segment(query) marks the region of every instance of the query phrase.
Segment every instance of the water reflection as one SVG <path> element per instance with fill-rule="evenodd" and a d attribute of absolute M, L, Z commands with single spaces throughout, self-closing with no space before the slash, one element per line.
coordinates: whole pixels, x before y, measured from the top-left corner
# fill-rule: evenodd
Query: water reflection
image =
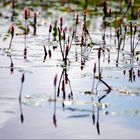
<path fill-rule="evenodd" d="M 64 106 L 64 102 L 68 96 L 68 100 L 73 100 L 73 93 L 70 80 L 69 79 L 67 72 L 69 70 L 67 68 L 63 68 L 63 70 L 62 70 L 60 78 L 58 83 L 57 92 L 57 97 L 61 96 L 60 95 L 60 92 L 62 92 L 62 97 L 63 101 L 62 104 L 64 110 L 65 104 Z M 69 92 L 66 98 L 66 91 L 67 85 L 69 89 Z"/>
<path fill-rule="evenodd" d="M 20 115 L 21 123 L 25 122 L 24 121 L 24 117 L 22 107 L 22 95 L 23 85 L 25 80 L 25 76 L 23 72 L 21 80 L 21 84 L 19 96 L 19 101 L 20 111 Z"/>
<path fill-rule="evenodd" d="M 12 57 L 13 56 L 9 55 L 10 61 L 10 71 L 12 75 L 14 72 L 14 64 L 12 60 Z"/>
<path fill-rule="evenodd" d="M 56 114 L 56 109 L 57 95 L 57 86 L 56 88 L 57 84 L 57 73 L 54 78 L 54 108 L 53 119 L 53 123 L 55 127 L 57 127 L 57 123 Z"/>
<path fill-rule="evenodd" d="M 96 125 L 96 127 L 98 135 L 100 135 L 100 129 L 99 116 L 99 106 L 95 107 L 97 106 L 93 105 L 92 117 L 93 125 Z M 93 103 L 94 99 L 92 96 L 92 101 Z M 99 101 L 99 96 L 98 98 L 98 103 Z M 97 93 L 96 92 L 96 94 L 97 94 Z M 95 112 L 95 110 L 96 110 L 96 111 Z"/>
<path fill-rule="evenodd" d="M 94 100 L 94 98 L 97 98 L 99 104 L 101 104 L 101 101 L 110 93 L 111 89 L 111 88 L 102 78 L 101 74 L 102 72 L 101 73 L 100 61 L 100 57 L 101 53 L 99 48 L 98 53 L 98 74 L 99 76 L 97 77 L 95 76 L 96 72 L 96 63 L 94 64 L 93 73 L 93 82 L 92 87 L 91 94 L 95 96 L 92 97 L 92 103 Z M 96 123 L 97 132 L 99 136 L 100 134 L 100 127 L 99 118 L 100 106 L 95 106 L 93 103 L 93 111 L 92 118 L 94 126 Z M 98 89 L 99 84 L 100 82 L 102 83 L 108 88 L 102 96 L 100 96 Z M 96 86 L 95 85 L 95 79 L 96 79 L 98 80 Z M 95 112 L 95 108 L 97 108 L 97 112 Z M 93 92 L 94 90 L 95 92 L 95 93 Z"/>
<path fill-rule="evenodd" d="M 135 66 L 135 62 L 133 56 L 131 56 L 131 54 L 129 59 L 125 58 L 126 57 L 123 53 L 124 58 L 123 59 L 123 64 L 125 68 L 123 71 L 123 74 L 126 76 L 128 76 L 128 81 L 132 83 L 132 82 L 136 82 L 136 77 L 140 78 L 139 77 L 139 68 L 138 70 Z M 136 75 L 136 71 L 137 69 L 137 73 Z"/>
<path fill-rule="evenodd" d="M 57 120 L 57 110 L 59 111 L 60 108 L 56 105 L 62 103 L 62 107 L 64 111 L 71 110 L 72 112 L 75 111 L 81 111 L 82 114 L 75 116 L 68 117 L 70 118 L 72 117 L 77 118 L 89 117 L 89 115 L 87 114 L 83 114 L 84 111 L 88 112 L 88 109 L 82 110 L 77 109 L 79 108 L 73 109 L 72 105 L 75 105 L 74 101 L 76 101 L 76 99 L 73 99 L 73 93 L 70 80 L 68 74 L 68 70 L 67 68 L 63 68 L 59 80 L 57 73 L 54 77 L 54 96 L 51 102 L 53 102 L 53 107 L 52 122 L 54 126 L 55 127 L 57 128 L 58 127 Z M 92 110 L 89 112 L 92 113 L 92 122 L 94 126 L 95 124 L 97 131 L 98 135 L 100 135 L 101 134 L 100 129 L 100 112 L 102 109 L 102 100 L 107 97 L 111 90 L 106 90 L 101 92 L 103 93 L 99 93 L 102 91 L 98 90 L 94 85 L 92 88 L 96 93 L 94 95 L 92 90 L 90 96 L 92 103 L 91 101 Z M 23 85 L 25 80 L 25 76 L 23 72 L 21 79 L 21 84 L 19 96 L 20 115 L 21 123 L 25 122 L 24 121 L 24 117 L 22 107 L 22 95 Z M 65 106 L 67 101 L 71 101 L 71 104 L 69 108 Z M 94 79 L 93 84 L 93 86 L 96 78 L 94 74 L 93 80 Z M 67 92 L 67 91 L 69 87 L 69 92 Z M 37 100 L 39 100 L 38 97 Z M 94 101 L 98 100 L 97 101 L 97 102 Z M 62 101 L 61 99 L 62 96 Z M 27 98 L 30 99 L 32 98 Z M 50 101 L 49 99 L 48 101 Z M 66 111 L 65 113 L 67 113 Z"/>
<path fill-rule="evenodd" d="M 45 62 L 48 54 L 48 56 L 53 59 L 48 60 L 55 69 L 55 61 L 60 62 L 60 58 L 54 59 L 51 52 L 51 47 L 56 48 L 57 52 L 61 53 L 59 48 L 58 44 L 62 42 L 63 54 L 67 53 L 65 49 L 67 49 L 66 44 L 72 45 L 72 49 L 69 53 L 69 59 L 71 63 L 69 64 L 73 64 L 72 69 L 75 68 L 73 59 L 76 61 L 76 65 L 81 68 L 82 71 L 85 66 L 86 67 L 85 63 L 91 59 L 90 66 L 92 66 L 92 59 L 97 58 L 97 63 L 98 68 L 96 73 L 96 66 L 94 65 L 93 81 L 92 86 L 91 92 L 89 92 L 90 96 L 92 103 L 87 103 L 83 98 L 85 97 L 80 97 L 80 103 L 78 104 L 77 98 L 73 99 L 74 95 L 73 91 L 71 84 L 72 84 L 69 78 L 68 71 L 67 57 L 65 57 L 66 64 L 63 68 L 59 79 L 58 80 L 58 85 L 56 84 L 57 78 L 55 74 L 54 83 L 54 88 L 53 111 L 51 121 L 55 127 L 59 127 L 57 121 L 58 117 L 57 110 L 59 110 L 58 103 L 62 104 L 62 110 L 68 110 L 67 105 L 70 102 L 71 111 L 77 111 L 80 107 L 74 110 L 72 105 L 76 106 L 81 103 L 83 105 L 89 105 L 93 110 L 88 112 L 92 113 L 92 122 L 95 126 L 99 135 L 101 134 L 100 125 L 100 115 L 102 102 L 108 95 L 111 92 L 112 88 L 107 82 L 111 83 L 111 80 L 116 76 L 108 74 L 110 77 L 114 77 L 109 79 L 106 74 L 104 79 L 103 71 L 106 66 L 102 65 L 101 58 L 102 56 L 105 63 L 106 58 L 105 54 L 107 49 L 108 55 L 108 63 L 114 60 L 114 57 L 111 58 L 112 54 L 111 49 L 112 45 L 111 43 L 112 37 L 112 33 L 113 33 L 111 29 L 114 23 L 110 20 L 115 20 L 111 16 L 108 22 L 108 8 L 107 1 L 103 1 L 103 17 L 101 35 L 102 41 L 101 39 L 101 44 L 96 43 L 96 36 L 91 36 L 92 30 L 91 32 L 88 21 L 93 20 L 87 16 L 88 7 L 90 2 L 91 1 L 85 0 L 85 5 L 81 8 L 85 11 L 81 13 L 81 16 L 77 14 L 76 21 L 77 22 L 69 26 L 74 26 L 73 32 L 69 32 L 72 36 L 67 36 L 67 32 L 65 32 L 65 25 L 62 21 L 63 18 L 61 16 L 60 28 L 61 32 L 59 42 L 57 42 L 58 37 L 58 33 L 57 19 L 55 22 L 54 27 L 50 26 L 49 37 L 49 45 L 47 49 L 41 44 L 44 48 L 44 55 L 43 62 Z M 125 41 L 130 36 L 125 37 L 127 34 L 126 29 L 123 28 L 121 23 L 118 28 L 118 34 L 115 35 L 115 37 L 118 36 L 118 42 L 114 50 L 117 49 L 117 45 L 119 49 L 113 55 L 118 53 L 119 57 L 118 55 L 116 66 L 121 66 L 121 64 L 117 61 L 122 60 L 121 54 L 124 49 L 126 49 L 127 45 Z M 135 67 L 139 67 L 130 60 L 135 59 L 135 57 L 131 57 L 130 53 L 130 59 L 126 60 L 128 65 L 132 65 L 124 72 L 125 76 L 127 72 L 128 79 L 131 83 L 137 81 L 136 76 L 140 77 L 140 70 L 136 73 Z M 22 106 L 22 92 L 25 79 L 25 76 L 23 72 L 21 79 L 21 84 L 19 96 L 20 115 L 21 123 L 24 123 L 24 118 Z M 23 59 L 27 59 L 27 50 L 28 48 L 26 44 L 26 39 L 28 27 L 26 11 L 25 14 L 25 34 L 24 38 L 25 44 L 24 51 L 22 55 Z M 28 68 L 34 71 L 36 72 L 38 68 L 43 66 L 38 63 L 43 60 L 41 59 L 36 63 L 36 62 L 32 64 L 26 63 Z M 131 34 L 131 43 L 133 47 L 132 53 L 140 53 L 135 50 L 138 43 L 136 43 L 135 34 L 133 37 Z M 15 55 L 18 59 L 16 61 L 17 67 L 23 64 L 20 57 L 20 54 L 17 54 L 17 50 L 14 50 Z M 15 67 L 11 55 L 9 55 L 10 61 L 10 66 L 9 66 L 11 74 L 14 73 L 14 69 Z M 88 109 L 82 110 L 81 111 L 82 114 L 74 115 L 71 117 L 78 118 L 87 117 L 91 115 L 82 113 Z M 34 36 L 36 33 L 36 17 L 34 17 L 34 26 L 35 30 L 34 31 Z M 33 46 L 36 53 L 40 55 L 41 51 L 37 48 L 37 49 Z M 93 51 L 93 55 L 90 55 L 90 52 L 94 46 L 97 53 Z M 50 65 L 46 63 L 43 70 L 49 69 Z M 104 84 L 107 90 L 99 90 Z M 122 93 L 129 93 L 126 91 L 122 91 L 117 89 L 116 91 Z M 108 32 L 110 35 L 110 42 L 108 42 L 107 37 Z M 66 41 L 70 38 L 73 40 L 73 35 L 75 41 Z M 134 90 L 130 93 L 134 94 L 136 90 L 134 84 Z M 82 87 L 78 87 L 78 92 L 81 92 Z M 113 66 L 110 64 L 108 67 L 112 70 Z M 116 81 L 116 85 L 120 87 L 120 83 Z M 49 98 L 43 96 L 43 101 Z M 53 40 L 50 46 L 50 38 L 54 39 Z M 68 19 L 73 22 L 74 17 Z M 115 72 L 118 72 L 119 67 L 115 69 Z M 40 73 L 43 74 L 47 77 L 48 73 Z M 67 5 L 68 3 L 64 1 L 64 5 L 68 6 Z M 139 91 L 138 89 L 136 95 L 139 95 Z M 90 75 L 86 68 L 85 69 L 85 71 Z M 81 3 L 79 0 L 74 2 Z M 37 102 L 41 99 L 36 98 Z M 16 40 L 14 44 L 16 49 Z M 122 40 L 122 46 L 119 45 Z M 75 56 L 73 57 L 73 52 L 75 52 Z M 94 2 L 98 5 L 98 1 Z M 14 3 L 12 7 L 14 11 Z M 94 8 L 99 8 L 100 12 L 100 6 Z M 32 43 L 28 46 L 32 47 Z M 107 74 L 111 71 L 107 70 Z M 129 86 L 127 90 L 131 90 Z M 77 97 L 77 93 L 75 93 L 75 97 Z M 65 36 L 68 39 L 64 40 Z M 39 26 L 43 24 L 39 23 Z M 42 29 L 42 25 L 39 29 Z M 107 30 L 109 25 L 109 31 Z M 43 38 L 42 40 L 39 42 L 43 42 Z M 72 43 L 76 43 L 76 46 Z M 123 62 L 123 66 L 126 64 Z M 78 80 L 81 81 L 80 77 Z M 13 2 L 15 0 L 10 0 Z M 68 29 L 71 27 L 66 27 Z M 93 43 L 92 39 L 95 41 Z M 107 47 L 109 43 L 109 48 Z M 81 71 L 76 72 L 80 73 Z M 89 84 L 90 80 L 88 79 Z"/>

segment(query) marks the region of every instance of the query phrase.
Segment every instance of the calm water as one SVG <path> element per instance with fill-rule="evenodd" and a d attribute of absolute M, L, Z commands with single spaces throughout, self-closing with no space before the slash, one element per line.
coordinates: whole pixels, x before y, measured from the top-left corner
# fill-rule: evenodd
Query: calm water
<path fill-rule="evenodd" d="M 130 49 L 130 36 L 127 36 L 124 54 L 124 57 L 122 56 L 123 52 L 120 53 L 119 65 L 117 68 L 115 63 L 117 55 L 115 31 L 113 27 L 102 28 L 103 20 L 102 16 L 93 15 L 87 14 L 87 20 L 89 23 L 89 32 L 95 45 L 91 48 L 90 47 L 83 50 L 83 54 L 86 61 L 83 70 L 81 70 L 81 47 L 75 44 L 75 41 L 72 42 L 72 47 L 68 56 L 70 64 L 65 70 L 62 66 L 62 58 L 60 50 L 59 43 L 53 41 L 53 36 L 51 36 L 51 44 L 48 40 L 48 35 L 49 25 L 54 23 L 57 19 L 59 24 L 59 18 L 63 16 L 64 23 L 63 27 L 72 28 L 74 23 L 76 14 L 79 13 L 79 24 L 77 30 L 78 39 L 80 40 L 83 21 L 83 16 L 81 10 L 73 12 L 63 12 L 58 8 L 52 8 L 47 11 L 42 11 L 36 8 L 35 11 L 41 11 L 38 15 L 37 36 L 32 36 L 32 27 L 30 27 L 31 33 L 27 35 L 27 57 L 25 60 L 23 51 L 25 46 L 24 39 L 24 35 L 15 35 L 12 44 L 12 51 L 8 52 L 7 48 L 9 47 L 10 35 L 5 42 L 3 40 L 10 24 L 10 19 L 6 19 L 0 16 L 0 139 L 9 138 L 56 138 L 60 139 L 65 138 L 99 138 L 140 138 L 140 101 L 139 103 L 140 97 L 140 78 L 138 77 L 139 61 L 134 60 L 133 64 L 129 64 L 130 58 L 128 53 Z M 101 54 L 101 68 L 103 80 L 113 89 L 109 92 L 106 91 L 107 87 L 101 82 L 96 78 L 94 80 L 93 69 L 95 61 L 98 69 L 98 52 L 95 48 L 101 47 L 99 46 L 109 48 L 110 52 L 110 63 L 108 63 L 108 53 L 105 49 L 105 54 Z M 59 80 L 63 72 L 66 72 L 69 80 L 65 87 L 65 100 L 63 99 L 64 93 L 62 93 L 62 82 L 60 85 L 60 96 L 54 99 L 55 95 L 54 78 L 57 73 L 58 77 L 56 92 L 59 85 Z M 44 52 L 43 45 L 45 45 L 48 50 L 50 48 L 52 55 L 50 59 L 48 55 L 44 63 Z M 133 68 L 135 76 L 135 81 L 129 82 L 129 70 Z M 0 10 L 4 14 L 9 13 L 9 7 L 5 7 Z M 23 32 L 15 26 L 15 34 Z M 19 11 L 19 20 L 23 19 L 22 11 Z M 53 50 L 53 45 L 57 45 L 57 49 Z M 23 84 L 20 79 L 24 77 L 25 78 Z M 98 76 L 98 70 L 97 68 L 96 76 Z M 76 9 L 72 4 L 71 8 Z M 21 100 L 18 99 L 21 93 Z M 137 50 L 139 50 L 140 46 L 138 45 Z M 74 94 L 72 99 L 71 92 Z M 66 34 L 70 34 L 68 30 Z M 89 37 L 87 42 L 90 42 Z M 103 10 L 100 8 L 99 12 Z M 124 76 L 124 69 L 126 73 Z"/>

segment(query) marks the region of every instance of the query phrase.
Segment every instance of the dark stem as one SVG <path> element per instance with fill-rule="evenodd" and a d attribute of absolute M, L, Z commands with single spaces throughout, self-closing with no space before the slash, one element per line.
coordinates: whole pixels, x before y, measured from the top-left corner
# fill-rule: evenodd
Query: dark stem
<path fill-rule="evenodd" d="M 13 37 L 11 36 L 9 47 L 8 49 L 11 49 L 11 45 L 12 43 Z"/>
<path fill-rule="evenodd" d="M 45 62 L 47 55 L 47 51 L 45 45 L 43 45 L 44 51 L 44 58 L 43 62 Z"/>
<path fill-rule="evenodd" d="M 66 59 L 64 57 L 64 53 L 62 48 L 61 39 L 61 32 L 58 26 L 59 38 L 59 40 L 60 48 L 63 60 Z"/>
<path fill-rule="evenodd" d="M 98 134 L 99 135 L 100 135 L 100 131 L 99 118 L 99 105 L 97 108 L 97 119 L 96 126 Z"/>
<path fill-rule="evenodd" d="M 59 97 L 60 87 L 61 82 L 64 72 L 64 68 L 63 70 L 60 77 L 58 85 L 57 96 L 58 97 Z"/>

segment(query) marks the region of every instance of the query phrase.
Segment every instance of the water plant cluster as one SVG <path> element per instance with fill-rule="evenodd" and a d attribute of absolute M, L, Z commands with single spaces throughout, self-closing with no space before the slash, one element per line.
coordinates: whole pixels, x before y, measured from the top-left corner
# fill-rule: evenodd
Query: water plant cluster
<path fill-rule="evenodd" d="M 32 36 L 34 38 L 38 36 L 38 28 L 43 25 L 45 28 L 45 40 L 42 44 L 42 63 L 47 63 L 48 59 L 51 60 L 59 51 L 59 65 L 62 69 L 61 76 L 56 72 L 53 83 L 54 89 L 54 97 L 48 101 L 54 102 L 54 107 L 53 122 L 56 128 L 57 125 L 56 112 L 56 104 L 60 97 L 61 98 L 63 110 L 65 107 L 65 101 L 73 101 L 74 95 L 68 73 L 73 64 L 78 62 L 80 71 L 84 71 L 89 61 L 91 62 L 90 67 L 92 67 L 93 71 L 91 71 L 93 83 L 92 84 L 91 91 L 84 93 L 92 96 L 92 101 L 96 97 L 98 100 L 98 104 L 94 104 L 97 108 L 97 113 L 95 118 L 95 111 L 92 116 L 93 124 L 96 124 L 98 134 L 100 134 L 99 123 L 99 111 L 102 106 L 101 101 L 113 90 L 125 94 L 129 94 L 129 91 L 114 87 L 104 79 L 103 70 L 104 64 L 115 67 L 117 69 L 121 68 L 124 75 L 128 76 L 128 80 L 132 83 L 136 81 L 136 77 L 140 77 L 140 4 L 138 0 L 121 0 L 117 1 L 111 0 L 110 1 L 104 0 L 97 1 L 83 0 L 72 0 L 48 1 L 32 0 L 32 2 L 13 0 L 0 1 L 0 6 L 8 7 L 10 12 L 8 16 L 0 10 L 0 14 L 1 18 L 9 19 L 9 27 L 3 36 L 3 41 L 10 40 L 7 47 L 1 49 L 10 59 L 10 71 L 12 75 L 16 67 L 12 60 L 16 47 L 14 47 L 14 40 L 19 36 L 24 39 L 23 59 L 28 62 L 30 50 L 28 46 L 29 40 L 28 36 Z M 101 29 L 102 33 L 102 41 L 97 41 L 96 37 L 99 33 L 94 33 L 91 29 L 91 19 L 93 15 L 101 17 L 102 23 Z M 67 21 L 67 18 L 62 15 L 42 25 L 41 20 L 48 19 L 51 15 L 50 9 L 55 7 L 61 11 L 70 14 L 72 20 Z M 21 123 L 24 119 L 22 108 L 22 91 L 25 80 L 25 74 L 23 71 L 21 81 L 21 85 L 19 97 L 19 101 L 21 113 Z M 99 95 L 100 82 L 104 88 L 104 94 Z M 41 17 L 45 10 L 46 16 Z M 74 55 L 74 60 L 71 60 L 71 55 Z M 41 11 L 38 7 L 42 7 Z"/>

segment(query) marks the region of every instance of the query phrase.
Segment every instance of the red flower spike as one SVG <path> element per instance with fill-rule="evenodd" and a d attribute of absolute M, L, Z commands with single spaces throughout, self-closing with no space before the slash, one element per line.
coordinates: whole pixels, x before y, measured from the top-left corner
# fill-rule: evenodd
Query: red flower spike
<path fill-rule="evenodd" d="M 28 15 L 28 19 L 30 16 L 30 9 L 28 9 L 28 14 L 27 12 Z"/>
<path fill-rule="evenodd" d="M 63 17 L 60 17 L 60 26 L 64 25 L 63 24 Z"/>
<path fill-rule="evenodd" d="M 109 13 L 110 17 L 112 14 L 112 10 L 113 9 L 109 8 Z"/>
<path fill-rule="evenodd" d="M 14 34 L 14 25 L 12 23 L 10 26 L 10 30 L 9 28 L 12 38 L 13 38 Z"/>
<path fill-rule="evenodd" d="M 49 33 L 51 33 L 52 29 L 52 25 L 50 23 L 49 29 Z"/>
<path fill-rule="evenodd" d="M 26 21 L 29 17 L 30 15 L 30 10 L 27 8 L 25 8 L 24 11 L 24 17 Z"/>
<path fill-rule="evenodd" d="M 127 25 L 125 23 L 125 33 L 127 30 Z"/>
<path fill-rule="evenodd" d="M 28 18 L 28 9 L 26 7 L 24 10 L 24 17 L 26 21 Z"/>
<path fill-rule="evenodd" d="M 85 15 L 86 17 L 87 12 L 85 9 L 83 12 L 84 17 Z"/>
<path fill-rule="evenodd" d="M 118 21 L 119 23 L 120 26 L 123 22 L 123 19 L 122 18 Z"/>
<path fill-rule="evenodd" d="M 60 21 L 60 30 L 62 31 L 63 22 L 63 18 L 61 16 Z"/>

